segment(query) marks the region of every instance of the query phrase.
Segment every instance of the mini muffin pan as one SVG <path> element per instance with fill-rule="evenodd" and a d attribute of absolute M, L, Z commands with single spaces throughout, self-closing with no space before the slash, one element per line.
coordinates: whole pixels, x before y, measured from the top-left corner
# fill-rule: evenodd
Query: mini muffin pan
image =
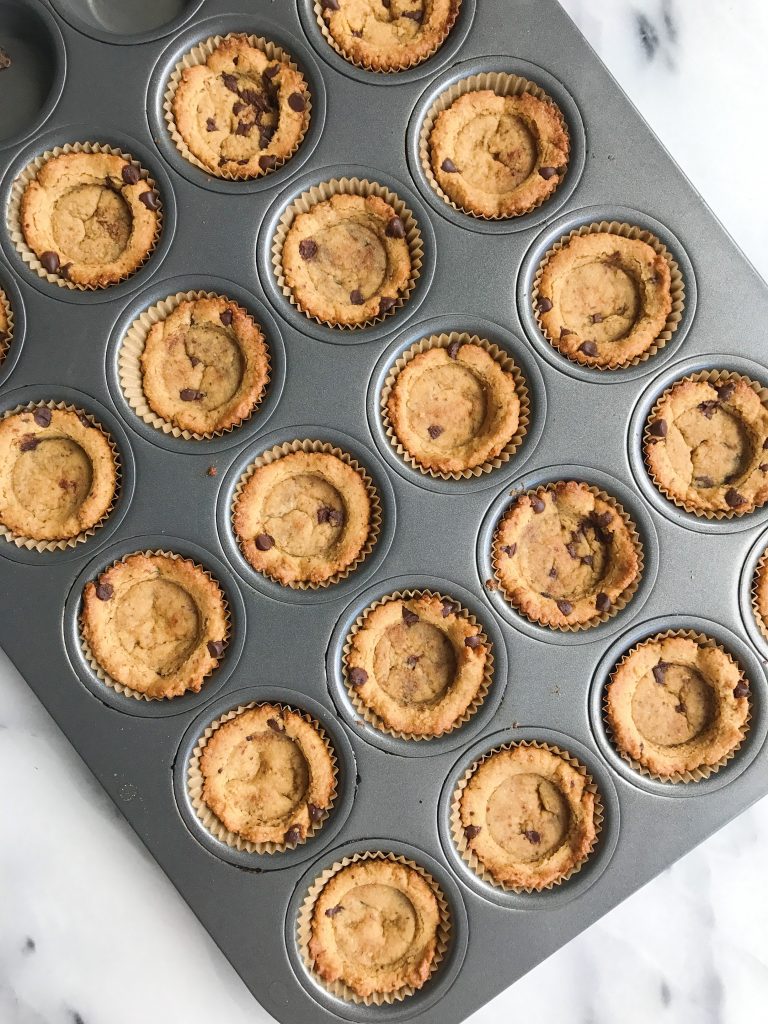
<path fill-rule="evenodd" d="M 14 62 L 0 77 L 15 99 L 0 112 L 0 282 L 15 313 L 10 349 L 0 368 L 0 413 L 29 402 L 64 401 L 96 416 L 120 452 L 121 491 L 110 518 L 85 541 L 62 551 L 38 552 L 0 540 L 0 642 L 259 1001 L 276 1019 L 297 1024 L 399 1020 L 456 1024 L 768 790 L 766 641 L 754 622 L 750 596 L 754 569 L 767 545 L 766 509 L 720 521 L 697 517 L 670 503 L 649 480 L 642 453 L 643 425 L 657 397 L 677 378 L 707 370 L 730 370 L 768 384 L 761 334 L 768 317 L 768 292 L 554 0 L 465 0 L 449 39 L 429 60 L 403 73 L 375 74 L 347 63 L 329 46 L 317 24 L 314 0 L 251 5 L 240 15 L 230 0 L 0 0 L 0 43 Z M 325 868 L 364 850 L 391 853 L 417 861 L 437 880 L 451 911 L 450 947 L 432 978 L 412 997 L 381 1007 L 347 1003 L 324 988 L 302 961 L 295 924 L 308 889 Z M 281 854 L 240 853 L 205 831 L 184 785 L 189 754 L 211 720 L 250 701 L 279 701 L 302 709 L 323 724 L 338 756 L 338 794 L 328 821 L 306 842 Z M 567 750 L 587 767 L 601 793 L 604 817 L 596 849 L 574 877 L 543 893 L 507 893 L 475 875 L 452 844 L 451 795 L 468 766 L 501 743 L 540 741 Z M 71 291 L 44 280 L 26 265 L 9 234 L 7 215 L 14 179 L 36 156 L 71 142 L 106 143 L 134 156 L 156 182 L 163 201 L 163 234 L 149 259 L 132 278 L 98 292 Z M 637 526 L 644 553 L 643 579 L 626 607 L 595 628 L 569 632 L 546 629 L 517 614 L 494 585 L 490 546 L 496 524 L 516 493 L 561 479 L 580 479 L 616 497 Z M 198 693 L 162 702 L 121 695 L 96 676 L 82 649 L 78 622 L 84 584 L 125 553 L 152 549 L 192 558 L 220 582 L 228 601 L 231 631 L 221 662 Z M 396 192 L 416 218 L 425 248 L 421 274 L 407 303 L 368 328 L 343 332 L 315 322 L 289 303 L 277 284 L 271 260 L 273 235 L 283 211 L 308 187 L 335 177 L 363 177 Z M 421 121 L 437 97 L 463 74 L 512 72 L 539 84 L 559 102 L 571 130 L 571 164 L 559 190 L 530 216 L 487 224 L 455 210 L 432 192 L 417 157 Z M 683 318 L 668 345 L 635 367 L 603 372 L 572 364 L 544 339 L 531 308 L 531 291 L 541 258 L 562 235 L 602 220 L 634 223 L 661 238 L 676 260 L 686 285 Z M 271 351 L 271 385 L 257 412 L 242 426 L 208 442 L 176 438 L 139 419 L 122 392 L 118 359 L 125 332 L 142 311 L 169 295 L 194 290 L 230 295 L 261 323 Z M 493 646 L 493 680 L 485 701 L 463 725 L 439 738 L 410 741 L 375 730 L 354 711 L 340 664 L 348 630 L 363 609 L 389 592 L 424 589 L 454 596 L 480 623 Z M 616 752 L 602 716 L 603 692 L 613 667 L 631 647 L 653 634 L 676 628 L 706 633 L 738 659 L 750 683 L 750 729 L 732 760 L 702 782 L 662 783 L 641 774 Z M 516 454 L 498 469 L 467 480 L 435 480 L 402 461 L 380 421 L 380 395 L 392 363 L 421 337 L 453 331 L 477 333 L 510 354 L 526 379 L 531 402 L 529 430 Z M 383 517 L 377 541 L 364 561 L 337 584 L 308 590 L 285 589 L 252 569 L 242 556 L 231 526 L 232 495 L 247 466 L 266 449 L 303 438 L 335 445 L 363 466 L 378 492 Z M 297 154 L 272 174 L 244 183 L 213 179 L 180 158 L 167 132 L 162 107 L 167 77 L 181 56 L 202 40 L 236 30 L 272 39 L 294 57 L 312 92 L 312 124 Z"/>

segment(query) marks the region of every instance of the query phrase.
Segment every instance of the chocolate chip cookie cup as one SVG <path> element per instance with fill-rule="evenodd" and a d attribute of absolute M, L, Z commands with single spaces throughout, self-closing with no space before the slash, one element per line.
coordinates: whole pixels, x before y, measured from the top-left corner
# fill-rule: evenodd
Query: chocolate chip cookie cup
<path fill-rule="evenodd" d="M 85 142 L 57 146 L 36 156 L 12 181 L 6 216 L 10 239 L 24 264 L 40 278 L 61 288 L 94 292 L 120 284 L 140 270 L 156 249 L 163 229 L 163 200 L 156 182 L 134 157 L 120 149 L 104 144 Z M 99 202 L 106 207 L 105 218 L 93 235 L 79 239 L 72 226 Z"/>
<path fill-rule="evenodd" d="M 526 435 L 530 421 L 530 402 L 527 384 L 521 371 L 509 354 L 486 339 L 464 332 L 453 331 L 423 338 L 400 354 L 387 375 L 380 394 L 380 413 L 387 438 L 399 457 L 422 473 L 444 480 L 468 479 L 492 472 L 512 459 Z M 447 433 L 444 425 L 425 421 L 442 418 L 449 424 Z M 422 408 L 409 411 L 412 402 Z"/>
<path fill-rule="evenodd" d="M 764 640 L 768 643 L 768 548 L 760 555 L 755 567 L 751 587 L 751 608 L 755 623 Z"/>
<path fill-rule="evenodd" d="M 9 352 L 13 336 L 15 321 L 13 310 L 9 298 L 0 284 L 0 372 L 2 372 L 7 357 Z"/>

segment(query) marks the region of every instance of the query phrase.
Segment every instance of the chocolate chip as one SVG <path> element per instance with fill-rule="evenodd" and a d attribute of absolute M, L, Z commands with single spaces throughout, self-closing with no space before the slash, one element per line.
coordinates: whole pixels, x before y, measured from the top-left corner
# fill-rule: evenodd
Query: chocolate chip
<path fill-rule="evenodd" d="M 207 642 L 207 648 L 212 658 L 219 658 L 224 650 L 225 644 L 223 640 L 216 640 Z"/>
<path fill-rule="evenodd" d="M 663 438 L 667 436 L 668 428 L 665 420 L 655 420 L 648 428 L 648 433 L 654 437 Z"/>
<path fill-rule="evenodd" d="M 441 165 L 441 169 L 446 173 L 459 173 L 459 170 L 452 160 L 446 158 Z"/>
<path fill-rule="evenodd" d="M 465 638 L 464 643 L 465 646 L 471 649 L 477 649 L 483 645 L 483 638 L 477 635 L 469 636 L 470 637 Z"/>
<path fill-rule="evenodd" d="M 360 686 L 364 685 L 368 678 L 367 672 L 363 669 L 358 667 L 354 667 L 349 670 L 349 679 L 351 684 L 355 686 Z"/>
<path fill-rule="evenodd" d="M 430 425 L 428 428 L 428 433 L 431 439 L 435 439 L 441 435 L 444 431 L 444 428 L 438 425 Z"/>
<path fill-rule="evenodd" d="M 281 734 L 285 732 L 284 728 L 275 718 L 271 718 L 267 720 L 267 725 L 270 729 L 276 733 Z"/>
<path fill-rule="evenodd" d="M 212 118 L 207 118 L 206 125 L 206 129 L 208 132 L 212 132 L 216 130 L 216 121 Z"/>
<path fill-rule="evenodd" d="M 77 416 L 80 422 L 84 427 L 88 428 L 92 428 L 93 424 L 86 414 L 82 412 L 78 412 Z"/>
<path fill-rule="evenodd" d="M 514 544 L 503 546 L 500 550 L 509 557 L 511 557 L 515 554 L 517 546 L 515 542 Z"/>
<path fill-rule="evenodd" d="M 560 337 L 561 339 L 565 337 L 575 333 L 573 330 L 563 327 L 561 330 Z"/>
<path fill-rule="evenodd" d="M 274 545 L 274 539 L 269 535 L 264 533 L 256 536 L 254 542 L 256 549 L 260 551 L 269 551 Z"/>
<path fill-rule="evenodd" d="M 591 322 L 594 324 L 598 324 L 603 322 L 603 317 L 600 313 L 596 313 L 591 315 Z"/>
<path fill-rule="evenodd" d="M 675 707 L 675 712 L 681 714 L 685 714 L 686 710 L 686 707 L 684 703 L 681 699 Z"/>
<path fill-rule="evenodd" d="M 655 682 L 659 685 L 664 685 L 665 677 L 667 671 L 669 667 L 669 663 L 659 661 L 656 666 L 653 667 L 652 672 Z"/>
<path fill-rule="evenodd" d="M 747 499 L 734 489 L 729 487 L 724 496 L 725 500 L 729 507 L 733 508 L 737 508 L 745 504 Z"/>
<path fill-rule="evenodd" d="M 284 840 L 287 845 L 298 843 L 303 837 L 301 827 L 297 825 L 292 827 L 285 833 Z"/>
<path fill-rule="evenodd" d="M 719 402 L 716 400 L 702 402 L 698 406 L 698 411 L 708 419 L 712 419 L 716 410 L 719 408 Z"/>
<path fill-rule="evenodd" d="M 350 294 L 350 303 L 354 305 L 361 305 L 365 302 L 362 292 L 358 289 L 354 289 Z"/>
<path fill-rule="evenodd" d="M 550 180 L 552 178 L 557 175 L 558 171 L 555 167 L 548 166 L 539 168 L 539 175 L 546 180 Z"/>
<path fill-rule="evenodd" d="M 469 825 L 464 827 L 465 836 L 468 842 L 470 842 L 480 834 L 481 830 L 481 826 Z"/>
<path fill-rule="evenodd" d="M 237 124 L 235 131 L 235 134 L 241 136 L 247 136 L 254 124 L 242 121 Z"/>
<path fill-rule="evenodd" d="M 764 441 L 762 446 L 763 450 L 768 450 L 768 439 L 767 437 L 765 441 Z"/>
<path fill-rule="evenodd" d="M 322 506 L 317 509 L 317 521 L 319 524 L 328 523 L 334 526 L 339 526 L 343 524 L 345 514 L 341 511 L 329 506 Z"/>
<path fill-rule="evenodd" d="M 57 253 L 52 251 L 47 251 L 41 254 L 40 259 L 41 264 L 46 271 L 51 274 L 55 274 L 60 269 L 60 259 Z"/>
<path fill-rule="evenodd" d="M 52 418 L 52 413 L 50 409 L 46 407 L 39 407 L 34 410 L 33 418 L 36 424 L 44 429 L 50 425 Z"/>
<path fill-rule="evenodd" d="M 338 0 L 321 0 L 322 8 L 329 10 L 336 11 L 340 10 Z"/>
<path fill-rule="evenodd" d="M 340 904 L 326 909 L 325 914 L 328 917 L 334 917 L 341 912 L 342 912 L 343 908 Z M 338 10 L 337 0 L 322 0 L 324 6 Z M 331 7 L 332 4 L 336 6 Z"/>
<path fill-rule="evenodd" d="M 733 382 L 728 382 L 714 389 L 717 391 L 719 400 L 722 402 L 728 401 L 732 396 L 735 390 L 736 386 Z"/>
<path fill-rule="evenodd" d="M 594 528 L 602 529 L 610 525 L 613 519 L 613 514 L 607 510 L 606 512 L 602 513 L 593 512 L 587 522 Z"/>
<path fill-rule="evenodd" d="M 115 590 L 111 584 L 99 582 L 95 588 L 96 597 L 102 601 L 107 601 L 111 599 Z"/>
<path fill-rule="evenodd" d="M 540 297 L 537 302 L 537 308 L 540 313 L 545 313 L 551 310 L 553 307 L 551 300 L 545 297 Z"/>
<path fill-rule="evenodd" d="M 383 296 L 380 301 L 379 310 L 379 315 L 384 315 L 392 309 L 397 301 L 394 298 Z"/>
<path fill-rule="evenodd" d="M 595 357 L 598 353 L 598 348 L 596 343 L 592 340 L 586 340 L 579 346 L 579 350 L 589 357 Z"/>
<path fill-rule="evenodd" d="M 280 69 L 279 62 L 267 68 L 263 73 L 266 78 L 271 79 L 275 77 Z"/>
<path fill-rule="evenodd" d="M 456 360 L 459 351 L 461 347 L 461 343 L 455 339 L 448 345 L 447 350 L 447 354 L 451 359 Z"/>
<path fill-rule="evenodd" d="M 19 447 L 21 451 L 28 451 L 36 449 L 36 448 L 40 442 L 38 438 L 32 435 L 26 435 L 20 442 Z"/>
<path fill-rule="evenodd" d="M 423 19 L 423 12 L 419 11 L 407 11 L 402 13 L 402 17 L 406 17 L 411 19 L 420 23 Z"/>
<path fill-rule="evenodd" d="M 226 88 L 233 92 L 238 93 L 239 86 L 237 77 L 234 74 L 224 73 L 221 75 L 222 81 Z"/>
<path fill-rule="evenodd" d="M 408 668 L 414 669 L 417 664 L 421 656 L 411 655 L 406 659 L 406 664 Z"/>
<path fill-rule="evenodd" d="M 460 610 L 460 606 L 456 603 L 448 599 L 444 599 L 442 602 L 442 617 L 445 618 L 452 614 L 456 614 Z"/>
<path fill-rule="evenodd" d="M 126 185 L 135 185 L 139 180 L 141 175 L 139 169 L 133 164 L 125 164 L 122 169 L 121 174 L 123 181 Z"/>
<path fill-rule="evenodd" d="M 308 805 L 308 813 L 311 821 L 316 824 L 322 819 L 325 809 L 320 807 L 315 804 L 310 802 Z"/>
<path fill-rule="evenodd" d="M 566 600 L 558 600 L 556 603 L 558 608 L 562 615 L 567 616 L 573 611 L 573 607 L 571 603 Z"/>
<path fill-rule="evenodd" d="M 233 319 L 233 315 L 231 309 L 226 309 L 221 312 L 219 316 L 221 323 L 225 326 L 231 326 Z"/>
<path fill-rule="evenodd" d="M 232 112 L 234 116 L 238 116 L 242 111 L 246 110 L 248 105 L 239 100 L 234 103 L 232 108 Z"/>
<path fill-rule="evenodd" d="M 405 230 L 403 222 L 400 217 L 394 216 L 389 221 L 385 230 L 385 235 L 392 238 L 403 239 L 405 236 Z"/>
<path fill-rule="evenodd" d="M 608 612 L 612 606 L 612 602 L 608 595 L 603 592 L 599 592 L 596 597 L 596 608 L 599 612 L 604 613 Z"/>
<path fill-rule="evenodd" d="M 210 465 L 206 472 L 209 477 L 216 477 L 218 473 L 217 467 L 214 465 Z"/>
<path fill-rule="evenodd" d="M 405 606 L 402 608 L 402 617 L 406 626 L 411 627 L 419 621 L 419 616 L 411 610 Z"/>
<path fill-rule="evenodd" d="M 192 354 L 190 357 L 190 363 L 193 368 L 200 364 L 201 364 L 202 360 Z"/>
<path fill-rule="evenodd" d="M 300 257 L 306 261 L 313 259 L 316 256 L 318 249 L 316 242 L 312 239 L 304 239 L 299 242 L 298 248 Z"/>
<path fill-rule="evenodd" d="M 306 104 L 304 97 L 298 92 L 294 92 L 289 95 L 287 102 L 289 107 L 296 112 L 302 112 L 305 110 Z"/>
<path fill-rule="evenodd" d="M 139 201 L 143 203 L 147 209 L 154 212 L 158 210 L 160 205 L 158 194 L 150 189 L 141 194 L 139 197 Z"/>
<path fill-rule="evenodd" d="M 581 558 L 576 550 L 575 542 L 571 541 L 565 545 L 567 551 L 571 558 L 576 559 Z"/>
<path fill-rule="evenodd" d="M 12 65 L 12 61 L 7 51 L 0 47 L 0 70 L 4 70 Z"/>
<path fill-rule="evenodd" d="M 532 494 L 530 497 L 530 501 L 531 507 L 534 513 L 539 514 L 545 510 L 545 502 L 538 494 Z"/>
<path fill-rule="evenodd" d="M 531 843 L 535 845 L 540 844 L 541 840 L 541 836 L 539 832 L 535 830 L 525 830 L 523 833 L 524 837 Z"/>
<path fill-rule="evenodd" d="M 581 561 L 582 563 L 591 567 L 593 565 L 594 559 L 592 555 L 586 555 L 581 557 Z"/>
<path fill-rule="evenodd" d="M 749 688 L 748 683 L 744 680 L 740 680 L 734 689 L 733 692 L 734 697 L 738 699 L 747 696 L 749 692 Z"/>
<path fill-rule="evenodd" d="M 759 469 L 763 472 L 768 472 L 768 464 L 760 464 Z"/>
<path fill-rule="evenodd" d="M 548 574 L 549 578 L 553 579 L 557 578 L 558 574 L 556 567 L 553 565 L 550 570 Z"/>
<path fill-rule="evenodd" d="M 186 402 L 201 401 L 206 395 L 206 393 L 195 389 L 185 388 L 180 391 L 179 394 L 181 400 Z"/>

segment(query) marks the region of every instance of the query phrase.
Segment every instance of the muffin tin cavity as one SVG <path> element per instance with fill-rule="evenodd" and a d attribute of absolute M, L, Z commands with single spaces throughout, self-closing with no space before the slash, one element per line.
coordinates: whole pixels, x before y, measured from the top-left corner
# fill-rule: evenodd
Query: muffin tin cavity
<path fill-rule="evenodd" d="M 518 474 L 535 450 L 543 430 L 547 412 L 547 398 L 544 380 L 538 366 L 527 345 L 503 327 L 480 318 L 458 314 L 438 317 L 409 326 L 386 348 L 377 362 L 368 386 L 366 405 L 369 429 L 379 452 L 389 466 L 412 484 L 440 493 L 455 494 L 478 491 L 490 488 Z M 529 421 L 521 443 L 509 460 L 497 468 L 463 479 L 445 479 L 425 473 L 400 456 L 390 440 L 383 420 L 381 402 L 382 391 L 393 366 L 402 354 L 421 339 L 453 332 L 474 335 L 495 345 L 514 361 L 528 390 Z"/>
<path fill-rule="evenodd" d="M 205 0 L 130 0 L 129 4 L 121 0 L 52 0 L 55 8 L 70 24 L 84 34 L 100 41 L 117 44 L 129 44 L 147 42 L 175 31 L 199 10 Z"/>
<path fill-rule="evenodd" d="M 325 707 L 303 693 L 267 684 L 229 692 L 211 703 L 193 720 L 184 735 L 174 761 L 173 776 L 173 789 L 180 815 L 192 835 L 208 852 L 237 867 L 260 871 L 290 868 L 315 856 L 337 836 L 352 809 L 356 787 L 356 766 L 354 752 L 344 729 Z M 336 795 L 329 816 L 312 836 L 292 849 L 279 850 L 271 854 L 238 849 L 213 835 L 201 820 L 193 803 L 188 783 L 189 762 L 200 739 L 210 724 L 232 710 L 253 702 L 279 704 L 305 713 L 322 727 L 336 759 Z"/>
<path fill-rule="evenodd" d="M 44 5 L 27 0 L 3 0 L 0 4 L 0 69 L 3 99 L 0 108 L 0 149 L 13 145 L 44 123 L 55 107 L 63 87 L 66 68 L 66 53 L 61 32 L 56 22 Z"/>
<path fill-rule="evenodd" d="M 582 644 L 604 639 L 619 630 L 627 618 L 637 614 L 652 592 L 656 578 L 659 562 L 658 540 L 652 518 L 633 492 L 617 479 L 599 471 L 582 466 L 566 465 L 542 468 L 518 478 L 494 500 L 485 516 L 478 535 L 476 551 L 477 565 L 481 584 L 485 589 L 486 597 L 498 614 L 510 625 L 529 636 L 549 643 L 563 645 Z M 588 628 L 573 632 L 550 628 L 531 621 L 513 607 L 497 584 L 493 566 L 493 540 L 499 523 L 517 494 L 561 480 L 579 481 L 604 492 L 618 502 L 633 522 L 642 545 L 643 567 L 638 586 L 626 605 L 612 617 Z"/>
<path fill-rule="evenodd" d="M 420 193 L 433 209 L 456 226 L 485 234 L 500 235 L 523 231 L 549 221 L 560 208 L 570 199 L 578 185 L 584 169 L 586 154 L 586 140 L 583 122 L 577 105 L 565 87 L 546 70 L 528 62 L 501 55 L 473 59 L 455 65 L 432 81 L 417 102 L 408 125 L 406 140 L 406 153 L 410 171 Z M 526 79 L 543 90 L 558 106 L 566 122 L 570 139 L 570 152 L 567 171 L 562 182 L 552 196 L 529 212 L 518 216 L 495 220 L 485 220 L 456 209 L 436 192 L 428 179 L 423 166 L 420 145 L 423 124 L 426 116 L 441 96 L 464 80 L 477 75 L 492 75 L 499 73 Z"/>
<path fill-rule="evenodd" d="M 285 347 L 280 329 L 273 315 L 252 293 L 231 281 L 209 276 L 186 276 L 154 281 L 151 286 L 135 296 L 119 315 L 111 332 L 106 351 L 106 373 L 111 395 L 120 413 L 133 430 L 152 443 L 175 452 L 214 454 L 251 440 L 261 433 L 277 407 L 284 387 L 286 372 Z M 201 439 L 176 436 L 174 432 L 156 427 L 141 417 L 127 398 L 123 385 L 124 374 L 121 369 L 121 357 L 126 334 L 137 319 L 147 310 L 169 297 L 188 292 L 203 292 L 226 296 L 250 313 L 263 332 L 270 358 L 270 378 L 264 396 L 251 416 L 240 425 L 217 436 Z"/>
<path fill-rule="evenodd" d="M 616 789 L 598 754 L 573 738 L 557 731 L 530 726 L 489 734 L 465 751 L 449 772 L 441 792 L 438 805 L 438 829 L 443 850 L 453 871 L 457 874 L 462 883 L 478 895 L 504 909 L 531 911 L 555 910 L 584 894 L 607 869 L 618 842 L 620 807 Z M 451 821 L 455 793 L 458 785 L 470 768 L 486 754 L 506 744 L 532 742 L 556 748 L 576 758 L 587 771 L 599 793 L 603 816 L 595 846 L 580 868 L 570 877 L 548 889 L 532 893 L 508 891 L 481 878 L 462 857 L 453 838 Z"/>
<path fill-rule="evenodd" d="M 654 378 L 641 394 L 633 410 L 628 428 L 627 441 L 629 461 L 635 481 L 644 497 L 658 512 L 680 527 L 704 534 L 734 533 L 765 525 L 768 521 L 768 503 L 747 513 L 721 518 L 708 518 L 687 511 L 666 497 L 652 481 L 644 456 L 644 433 L 651 411 L 662 394 L 676 382 L 684 377 L 712 371 L 732 372 L 747 378 L 768 389 L 768 374 L 763 366 L 742 357 L 729 355 L 707 354 L 676 363 Z"/>
<path fill-rule="evenodd" d="M 473 594 L 449 580 L 425 575 L 408 575 L 378 582 L 361 593 L 344 609 L 332 633 L 326 654 L 326 671 L 329 690 L 336 709 L 353 732 L 369 743 L 388 753 L 411 757 L 435 755 L 461 747 L 490 724 L 502 703 L 509 673 L 506 645 L 500 629 L 493 618 Z M 483 701 L 467 721 L 441 736 L 426 738 L 406 738 L 383 731 L 364 721 L 350 698 L 344 665 L 344 649 L 351 630 L 359 616 L 371 605 L 387 595 L 405 591 L 429 591 L 453 599 L 477 620 L 479 628 L 488 637 L 493 664 L 490 688 Z"/>
<path fill-rule="evenodd" d="M 133 537 L 113 544 L 99 553 L 80 573 L 71 588 L 64 607 L 63 624 L 64 642 L 71 666 L 80 681 L 96 699 L 113 709 L 140 717 L 154 718 L 178 715 L 200 706 L 210 700 L 227 681 L 236 669 L 245 641 L 245 605 L 238 586 L 231 573 L 219 559 L 198 545 L 186 540 L 164 534 Z M 139 699 L 129 693 L 122 693 L 100 679 L 89 661 L 83 648 L 80 620 L 83 605 L 82 596 L 86 584 L 95 580 L 109 566 L 131 554 L 146 551 L 165 551 L 191 560 L 209 573 L 222 589 L 227 605 L 229 628 L 227 640 L 219 665 L 203 683 L 199 693 L 190 692 L 170 699 Z"/>
<path fill-rule="evenodd" d="M 687 336 L 694 318 L 697 294 L 693 266 L 681 243 L 667 227 L 645 213 L 619 206 L 592 206 L 570 212 L 549 225 L 534 241 L 523 259 L 517 282 L 517 303 L 519 317 L 528 338 L 539 353 L 552 365 L 569 376 L 582 381 L 605 384 L 629 381 L 652 373 L 677 352 Z M 532 305 L 537 274 L 549 250 L 561 239 L 584 226 L 603 222 L 614 222 L 631 225 L 651 233 L 665 246 L 680 271 L 684 288 L 684 302 L 679 321 L 670 339 L 654 354 L 636 364 L 617 369 L 600 369 L 580 365 L 558 351 L 545 337 L 539 325 Z"/>
<path fill-rule="evenodd" d="M 766 678 L 759 660 L 749 646 L 723 625 L 709 620 L 686 614 L 661 617 L 637 623 L 610 646 L 598 663 L 589 689 L 588 710 L 592 732 L 602 755 L 613 769 L 630 783 L 649 794 L 674 798 L 684 798 L 708 795 L 729 784 L 747 770 L 761 749 L 768 733 L 768 708 L 766 704 Z M 604 702 L 605 690 L 614 669 L 628 651 L 648 638 L 669 630 L 694 632 L 711 638 L 736 660 L 746 676 L 749 684 L 750 719 L 744 739 L 729 761 L 701 781 L 678 782 L 661 781 L 637 770 L 620 754 L 613 741 L 604 716 Z"/>

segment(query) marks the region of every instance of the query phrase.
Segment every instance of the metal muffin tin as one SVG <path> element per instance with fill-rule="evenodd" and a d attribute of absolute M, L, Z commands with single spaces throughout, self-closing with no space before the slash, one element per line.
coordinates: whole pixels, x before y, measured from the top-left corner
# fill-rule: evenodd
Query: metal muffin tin
<path fill-rule="evenodd" d="M 260 1002 L 279 1020 L 302 1024 L 336 1020 L 458 1022 L 767 791 L 765 661 L 768 645 L 751 620 L 750 575 L 768 540 L 765 512 L 715 523 L 675 509 L 647 480 L 640 450 L 643 417 L 664 387 L 686 372 L 714 366 L 768 379 L 759 341 L 768 313 L 766 288 L 648 129 L 554 0 L 465 0 L 451 38 L 428 62 L 403 74 L 377 75 L 355 68 L 330 49 L 314 22 L 312 0 L 253 5 L 241 17 L 226 0 L 108 0 L 97 7 L 83 0 L 0 0 L 0 46 L 34 38 L 36 47 L 19 46 L 17 74 L 44 93 L 24 124 L 1 122 L 0 281 L 14 308 L 17 331 L 0 372 L 0 409 L 51 398 L 72 401 L 98 416 L 121 448 L 122 494 L 108 524 L 73 550 L 38 554 L 0 540 L 0 642 Z M 339 797 L 327 826 L 290 854 L 240 856 L 202 832 L 183 790 L 185 763 L 198 731 L 226 709 L 254 699 L 284 699 L 317 715 L 339 746 Z M 306 971 L 296 946 L 296 912 L 313 877 L 340 856 L 369 849 L 404 853 L 432 871 L 452 908 L 454 942 L 434 977 L 415 996 L 390 1006 L 365 1008 L 335 999 Z M 564 634 L 535 627 L 487 590 L 489 537 L 512 492 L 573 475 L 605 487 L 632 513 L 645 545 L 645 578 L 629 606 L 596 630 Z M 497 891 L 472 875 L 452 846 L 448 818 L 452 785 L 474 758 L 508 739 L 540 739 L 567 748 L 586 762 L 602 792 L 606 817 L 597 850 L 581 871 L 551 892 L 522 897 Z M 353 714 L 338 671 L 346 626 L 369 600 L 403 587 L 453 591 L 481 621 L 495 646 L 496 674 L 486 705 L 465 726 L 440 740 L 405 743 L 376 733 Z M 232 643 L 202 692 L 164 704 L 121 697 L 94 676 L 76 642 L 82 584 L 120 554 L 159 546 L 195 558 L 219 577 L 232 607 Z M 442 84 L 488 69 L 511 70 L 540 83 L 561 101 L 573 135 L 573 164 L 559 193 L 527 220 L 486 224 L 452 210 L 430 193 L 414 156 L 420 118 Z M 400 194 L 418 219 L 425 245 L 424 269 L 410 302 L 369 330 L 333 332 L 296 312 L 275 286 L 268 252 L 275 220 L 298 191 L 333 174 L 361 174 Z M 157 182 L 164 204 L 164 231 L 156 251 L 139 272 L 115 288 L 89 293 L 58 288 L 28 270 L 8 237 L 5 213 L 13 178 L 39 152 L 72 141 L 107 142 L 134 154 Z M 601 217 L 651 226 L 672 250 L 685 279 L 686 313 L 674 339 L 653 358 L 626 371 L 600 373 L 571 364 L 545 343 L 528 308 L 536 260 L 561 233 Z M 613 751 L 601 720 L 601 687 L 614 662 L 639 639 L 668 627 L 707 631 L 738 656 L 752 684 L 751 734 L 731 763 L 707 781 L 674 787 L 641 777 Z M 194 288 L 227 293 L 250 309 L 265 329 L 274 360 L 271 390 L 261 409 L 246 425 L 210 442 L 176 440 L 139 422 L 121 394 L 116 359 L 124 330 L 139 312 L 167 294 Z M 357 457 L 380 488 L 383 530 L 371 556 L 340 585 L 313 591 L 283 589 L 252 572 L 238 552 L 229 523 L 229 501 L 237 478 L 253 456 L 280 441 L 309 437 L 331 441 Z M 401 462 L 380 425 L 378 395 L 391 360 L 423 334 L 454 329 L 480 333 L 510 352 L 526 377 L 532 402 L 529 432 L 514 458 L 499 470 L 464 482 L 434 480 Z M 210 179 L 176 155 L 162 119 L 163 82 L 178 56 L 203 37 L 235 30 L 272 37 L 302 66 L 313 95 L 313 124 L 297 155 L 273 175 L 243 185 Z"/>

